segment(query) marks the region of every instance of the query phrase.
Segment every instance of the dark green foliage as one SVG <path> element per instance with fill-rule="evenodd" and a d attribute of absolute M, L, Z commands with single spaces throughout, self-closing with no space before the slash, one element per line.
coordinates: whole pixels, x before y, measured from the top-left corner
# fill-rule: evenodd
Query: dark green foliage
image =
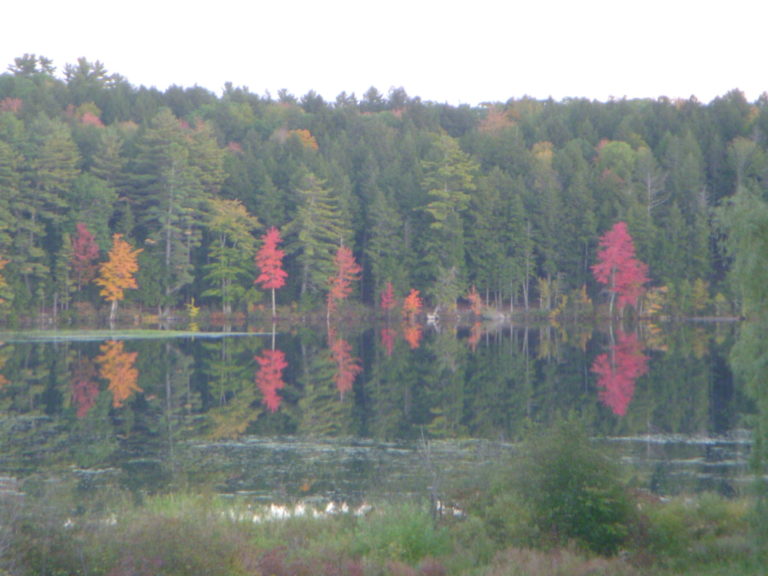
<path fill-rule="evenodd" d="M 170 311 L 191 301 L 218 306 L 216 299 L 204 299 L 214 247 L 205 213 L 209 199 L 237 200 L 264 225 L 287 230 L 292 249 L 284 302 L 318 303 L 328 274 L 328 257 L 341 241 L 350 246 L 364 270 L 358 298 L 372 305 L 388 280 L 400 293 L 416 287 L 428 298 L 427 305 L 449 307 L 473 285 L 494 305 L 514 310 L 518 303 L 553 305 L 552 296 L 574 293 L 586 285 L 593 300 L 598 296 L 589 274 L 599 235 L 619 220 L 627 221 L 655 285 L 702 281 L 728 297 L 723 285 L 729 261 L 713 250 L 722 232 L 712 226 L 711 211 L 745 188 L 758 197 L 765 196 L 767 100 L 750 103 L 736 90 L 706 105 L 665 99 L 599 102 L 575 99 L 538 101 L 526 97 L 476 108 L 424 102 L 398 87 L 386 96 L 373 87 L 359 99 L 342 93 L 333 105 L 311 91 L 300 98 L 282 91 L 275 100 L 228 85 L 221 98 L 199 87 L 136 88 L 98 62 L 84 59 L 62 66 L 63 78 L 55 77 L 56 66 L 45 58 L 27 54 L 14 60 L 0 80 L 0 258 L 10 260 L 5 272 L 19 315 L 49 311 L 58 288 L 53 277 L 62 258 L 63 237 L 77 221 L 86 222 L 102 246 L 116 232 L 134 241 L 153 271 L 137 290 L 133 301 Z M 94 290 L 83 304 L 100 304 Z M 540 294 L 536 286 L 546 287 L 552 294 Z"/>
<path fill-rule="evenodd" d="M 603 555 L 614 555 L 627 542 L 635 523 L 633 504 L 621 479 L 619 467 L 602 451 L 592 445 L 580 425 L 573 421 L 568 421 L 525 442 L 519 455 L 505 468 L 499 469 L 497 478 L 486 497 L 479 500 L 477 511 L 484 520 L 489 534 L 500 546 L 564 546 L 572 542 L 586 550 Z"/>
<path fill-rule="evenodd" d="M 628 536 L 632 519 L 632 505 L 621 480 L 619 467 L 602 451 L 592 446 L 582 428 L 573 422 L 568 422 L 528 442 L 523 457 L 523 465 L 519 481 L 523 498 L 532 509 L 532 518 L 544 539 L 553 538 L 555 542 L 562 543 L 572 539 L 594 552 L 610 555 L 617 552 Z"/>

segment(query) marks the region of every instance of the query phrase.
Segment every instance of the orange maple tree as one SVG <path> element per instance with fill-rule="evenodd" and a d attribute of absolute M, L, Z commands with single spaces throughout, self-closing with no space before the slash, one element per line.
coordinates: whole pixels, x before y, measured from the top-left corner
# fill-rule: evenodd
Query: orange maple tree
<path fill-rule="evenodd" d="M 95 362 L 100 366 L 99 373 L 102 378 L 108 381 L 108 388 L 113 395 L 113 407 L 119 407 L 134 393 L 143 391 L 138 385 L 138 371 L 135 367 L 137 353 L 124 351 L 124 341 L 108 341 L 100 346 L 101 355 L 96 357 Z"/>
<path fill-rule="evenodd" d="M 109 252 L 107 261 L 101 264 L 99 277 L 95 279 L 96 284 L 102 287 L 100 293 L 107 301 L 111 303 L 110 320 L 114 320 L 117 310 L 118 302 L 124 298 L 124 290 L 138 288 L 134 275 L 139 270 L 137 257 L 142 249 L 133 249 L 131 245 L 123 239 L 121 234 L 114 234 L 112 247 Z"/>
<path fill-rule="evenodd" d="M 419 290 L 412 289 L 406 297 L 403 303 L 402 310 L 403 317 L 410 322 L 414 321 L 416 317 L 421 311 L 423 304 L 420 295 Z"/>
<path fill-rule="evenodd" d="M 483 308 L 483 303 L 482 298 L 473 285 L 468 294 L 467 295 L 467 299 L 469 302 L 472 312 L 476 316 L 481 316 Z"/>

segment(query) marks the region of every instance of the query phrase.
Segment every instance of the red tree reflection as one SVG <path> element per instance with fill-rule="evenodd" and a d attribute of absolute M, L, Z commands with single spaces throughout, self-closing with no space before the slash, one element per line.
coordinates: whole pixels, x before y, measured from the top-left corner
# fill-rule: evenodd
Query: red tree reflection
<path fill-rule="evenodd" d="M 82 357 L 77 360 L 71 376 L 72 400 L 76 407 L 76 415 L 78 419 L 84 418 L 95 404 L 99 393 L 99 386 L 96 380 L 96 370 L 94 365 L 87 357 Z"/>
<path fill-rule="evenodd" d="M 282 400 L 277 391 L 285 387 L 285 383 L 282 378 L 282 372 L 288 365 L 285 359 L 284 353 L 280 350 L 265 350 L 262 355 L 255 358 L 259 365 L 259 369 L 256 376 L 256 382 L 259 389 L 263 395 L 262 403 L 273 413 L 278 410 Z"/>
<path fill-rule="evenodd" d="M 344 393 L 350 391 L 358 374 L 363 370 L 356 358 L 352 357 L 351 350 L 351 346 L 345 339 L 332 337 L 330 348 L 333 359 L 336 364 L 335 382 L 337 388 L 343 397 Z"/>
<path fill-rule="evenodd" d="M 624 416 L 634 393 L 636 380 L 648 371 L 647 363 L 648 359 L 642 352 L 642 347 L 635 333 L 628 334 L 618 331 L 616 344 L 609 347 L 609 351 L 596 357 L 591 369 L 598 377 L 599 396 L 601 401 L 617 415 Z"/>
<path fill-rule="evenodd" d="M 384 347 L 385 353 L 387 357 L 391 357 L 393 353 L 396 332 L 394 329 L 387 327 L 381 329 L 381 342 Z"/>

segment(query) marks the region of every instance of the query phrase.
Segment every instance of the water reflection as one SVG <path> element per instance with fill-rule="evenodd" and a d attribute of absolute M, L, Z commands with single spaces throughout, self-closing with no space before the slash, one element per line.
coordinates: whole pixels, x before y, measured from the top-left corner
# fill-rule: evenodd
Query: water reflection
<path fill-rule="evenodd" d="M 396 451 L 373 452 L 371 446 L 395 445 L 412 454 L 424 438 L 457 444 L 469 439 L 507 446 L 525 434 L 533 421 L 547 427 L 574 411 L 590 424 L 594 436 L 621 439 L 621 454 L 649 484 L 670 490 L 683 461 L 691 462 L 681 469 L 698 475 L 697 487 L 713 485 L 700 479 L 714 468 L 693 464 L 718 460 L 736 463 L 728 469 L 719 466 L 712 482 L 734 484 L 749 446 L 740 441 L 745 417 L 753 404 L 732 378 L 726 362 L 733 337 L 728 326 L 685 326 L 661 330 L 644 327 L 606 332 L 553 326 L 513 329 L 476 324 L 465 328 L 427 328 L 408 320 L 360 332 L 333 326 L 278 335 L 86 341 L 13 341 L 0 348 L 4 381 L 0 381 L 0 473 L 16 474 L 73 465 L 104 470 L 130 470 L 131 481 L 141 484 L 171 482 L 213 482 L 217 489 L 254 489 L 277 472 L 259 469 L 272 465 L 262 450 L 252 465 L 211 454 L 207 469 L 198 469 L 190 447 L 258 439 L 262 444 L 276 438 L 310 439 L 315 442 L 367 443 L 365 460 L 373 458 L 377 465 L 356 463 L 369 474 L 402 473 L 402 465 L 386 460 L 402 455 Z M 310 470 L 288 484 L 322 489 Z M 277 465 L 299 466 L 292 457 Z"/>
<path fill-rule="evenodd" d="M 112 394 L 113 398 L 112 405 L 118 408 L 135 393 L 144 391 L 138 385 L 138 372 L 135 367 L 137 352 L 125 352 L 124 347 L 124 342 L 111 340 L 101 345 L 100 350 L 101 354 L 95 358 L 95 363 L 99 365 L 99 376 L 108 382 L 108 389 Z"/>
<path fill-rule="evenodd" d="M 626 415 L 629 404 L 633 396 L 637 379 L 647 373 L 647 368 L 648 357 L 643 354 L 641 344 L 635 332 L 628 334 L 619 329 L 616 334 L 615 342 L 610 345 L 607 353 L 601 354 L 595 358 L 591 368 L 592 372 L 598 375 L 597 385 L 601 401 L 612 410 L 615 415 L 622 416 Z M 610 335 L 613 341 L 613 331 Z"/>
<path fill-rule="evenodd" d="M 282 377 L 283 371 L 288 365 L 285 359 L 285 355 L 280 349 L 268 349 L 263 351 L 261 355 L 255 358 L 259 365 L 259 368 L 256 375 L 256 382 L 259 389 L 263 396 L 262 403 L 273 413 L 278 410 L 282 399 L 277 390 L 285 388 L 285 383 Z"/>

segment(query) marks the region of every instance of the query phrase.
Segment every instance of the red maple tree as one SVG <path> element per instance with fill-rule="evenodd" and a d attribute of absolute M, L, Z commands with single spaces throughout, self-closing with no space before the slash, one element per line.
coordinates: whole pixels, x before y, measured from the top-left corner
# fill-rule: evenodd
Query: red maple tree
<path fill-rule="evenodd" d="M 285 383 L 282 378 L 283 371 L 288 365 L 285 359 L 284 353 L 279 349 L 275 350 L 266 349 L 261 356 L 256 356 L 255 359 L 260 366 L 256 375 L 256 382 L 259 389 L 263 395 L 262 403 L 272 412 L 276 412 L 281 404 L 282 398 L 278 395 L 277 391 L 285 387 Z"/>
<path fill-rule="evenodd" d="M 352 290 L 352 282 L 357 281 L 362 268 L 358 265 L 350 248 L 342 245 L 338 249 L 334 261 L 336 269 L 336 274 L 329 279 L 330 287 L 327 299 L 327 304 L 328 318 L 330 318 L 330 314 L 335 310 L 337 302 L 344 300 L 348 297 Z"/>
<path fill-rule="evenodd" d="M 617 344 L 610 346 L 609 351 L 596 357 L 590 370 L 598 376 L 599 397 L 601 401 L 612 410 L 615 415 L 624 416 L 634 393 L 636 380 L 648 371 L 648 358 L 642 352 L 642 347 L 635 333 L 627 334 L 619 330 L 617 334 Z"/>
<path fill-rule="evenodd" d="M 75 235 L 72 241 L 72 253 L 70 264 L 75 274 L 77 289 L 79 291 L 83 285 L 90 283 L 96 276 L 98 268 L 96 261 L 100 255 L 100 250 L 92 234 L 84 223 L 77 223 Z"/>
<path fill-rule="evenodd" d="M 282 261 L 285 255 L 284 251 L 277 247 L 282 241 L 279 230 L 272 226 L 262 237 L 263 244 L 256 254 L 255 260 L 261 274 L 256 278 L 255 283 L 259 284 L 265 289 L 271 290 L 272 294 L 272 313 L 273 319 L 276 315 L 276 307 L 275 290 L 284 286 L 287 273 L 283 268 Z"/>
<path fill-rule="evenodd" d="M 611 295 L 610 306 L 610 314 L 613 315 L 614 301 L 618 296 L 617 302 L 619 311 L 623 310 L 626 305 L 636 307 L 638 299 L 644 293 L 644 286 L 649 280 L 647 275 L 648 271 L 647 265 L 636 258 L 634 243 L 629 233 L 625 222 L 618 222 L 600 238 L 596 264 L 592 266 L 593 275 L 598 282 L 606 286 Z"/>

